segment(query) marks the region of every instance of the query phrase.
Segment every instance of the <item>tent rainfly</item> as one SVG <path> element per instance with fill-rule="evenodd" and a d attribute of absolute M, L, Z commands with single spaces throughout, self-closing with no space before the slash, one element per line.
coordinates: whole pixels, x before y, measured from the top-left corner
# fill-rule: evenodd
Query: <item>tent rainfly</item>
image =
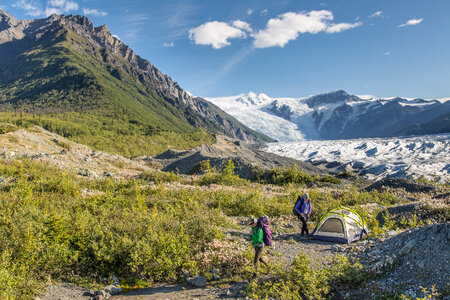
<path fill-rule="evenodd" d="M 354 210 L 344 207 L 340 207 L 330 211 L 321 218 L 311 236 L 314 239 L 336 242 L 349 243 L 361 239 L 363 235 L 368 233 L 368 230 L 361 216 Z"/>

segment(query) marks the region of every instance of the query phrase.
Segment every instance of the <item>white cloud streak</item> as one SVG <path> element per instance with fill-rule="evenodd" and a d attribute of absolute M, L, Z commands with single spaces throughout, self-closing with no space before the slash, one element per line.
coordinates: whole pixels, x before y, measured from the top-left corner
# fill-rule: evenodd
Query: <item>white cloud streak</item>
<path fill-rule="evenodd" d="M 268 22 L 265 29 L 259 31 L 253 36 L 255 40 L 253 44 L 255 48 L 264 48 L 277 46 L 284 47 L 289 41 L 297 39 L 299 35 L 307 33 L 312 34 L 316 34 L 320 32 L 332 33 L 336 33 L 363 25 L 362 22 L 350 23 L 341 23 L 335 24 L 330 22 L 334 19 L 333 12 L 325 10 L 319 10 L 321 11 L 299 12 L 301 13 L 288 12 L 271 19 Z"/>
<path fill-rule="evenodd" d="M 25 15 L 27 15 L 35 17 L 41 16 L 43 13 L 43 11 L 39 4 L 34 1 L 20 0 L 15 3 L 11 5 L 17 9 L 21 9 L 25 11 Z"/>
<path fill-rule="evenodd" d="M 82 10 L 84 15 L 88 15 L 101 16 L 106 16 L 107 14 L 107 12 L 98 9 L 94 9 L 84 8 Z"/>
<path fill-rule="evenodd" d="M 172 42 L 168 43 L 163 43 L 163 46 L 166 47 L 173 47 L 174 45 L 174 43 Z"/>
<path fill-rule="evenodd" d="M 386 56 L 388 56 L 392 54 L 390 53 L 392 52 L 388 51 L 383 54 Z"/>
<path fill-rule="evenodd" d="M 29 15 L 35 17 L 43 17 L 48 16 L 54 14 L 63 14 L 78 10 L 79 6 L 77 2 L 66 0 L 51 0 L 47 1 L 45 9 L 43 9 L 41 5 L 36 1 L 30 0 L 19 0 L 11 6 L 25 11 L 25 15 Z"/>
<path fill-rule="evenodd" d="M 374 13 L 369 16 L 369 18 L 374 18 L 383 16 L 382 15 L 383 11 L 378 11 Z"/>
<path fill-rule="evenodd" d="M 211 45 L 215 49 L 219 49 L 230 45 L 229 39 L 240 38 L 246 38 L 247 36 L 245 30 L 251 29 L 248 23 L 238 20 L 231 23 L 232 24 L 228 23 L 216 21 L 208 22 L 196 27 L 189 30 L 189 37 L 195 44 L 200 45 Z"/>
<path fill-rule="evenodd" d="M 50 16 L 48 15 L 57 14 L 61 14 L 68 13 L 72 11 L 75 11 L 79 9 L 79 6 L 77 2 L 66 0 L 50 0 L 47 2 L 47 6 L 45 11 L 45 15 Z"/>
<path fill-rule="evenodd" d="M 407 21 L 407 22 L 397 26 L 398 28 L 408 26 L 413 26 L 419 24 L 423 21 L 423 18 L 418 18 L 420 19 L 411 19 Z"/>
<path fill-rule="evenodd" d="M 248 17 L 249 16 L 253 13 L 253 9 L 248 9 L 247 12 Z"/>

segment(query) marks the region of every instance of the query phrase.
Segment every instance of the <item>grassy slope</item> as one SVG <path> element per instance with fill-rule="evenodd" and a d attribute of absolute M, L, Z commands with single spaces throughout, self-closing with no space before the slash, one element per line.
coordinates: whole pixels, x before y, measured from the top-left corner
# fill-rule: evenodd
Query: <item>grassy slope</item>
<path fill-rule="evenodd" d="M 169 147 L 185 148 L 194 146 L 204 142 L 213 142 L 215 137 L 190 125 L 183 113 L 183 108 L 176 108 L 163 99 L 148 87 L 143 85 L 125 72 L 103 62 L 100 48 L 94 49 L 81 37 L 65 29 L 61 29 L 56 32 L 47 33 L 36 43 L 21 41 L 12 46 L 20 49 L 20 54 L 7 57 L 0 63 L 0 104 L 6 112 L 0 113 L 0 120 L 20 125 L 37 124 L 45 128 L 98 149 L 128 155 L 158 154 Z M 25 111 L 30 114 L 15 114 L 13 110 Z"/>

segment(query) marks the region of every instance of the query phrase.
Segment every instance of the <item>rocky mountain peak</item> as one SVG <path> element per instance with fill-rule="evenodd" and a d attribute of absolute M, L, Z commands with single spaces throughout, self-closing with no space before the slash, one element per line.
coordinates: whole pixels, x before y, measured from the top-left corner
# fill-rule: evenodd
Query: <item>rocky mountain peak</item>
<path fill-rule="evenodd" d="M 361 99 L 355 95 L 351 95 L 346 92 L 343 90 L 338 90 L 331 92 L 322 94 L 314 96 L 311 97 L 305 100 L 305 101 L 310 108 L 315 107 L 326 104 L 338 103 L 342 102 L 343 103 L 350 101 L 361 101 Z"/>
<path fill-rule="evenodd" d="M 20 22 L 16 18 L 5 11 L 0 9 L 0 31 L 8 29 L 17 25 Z"/>

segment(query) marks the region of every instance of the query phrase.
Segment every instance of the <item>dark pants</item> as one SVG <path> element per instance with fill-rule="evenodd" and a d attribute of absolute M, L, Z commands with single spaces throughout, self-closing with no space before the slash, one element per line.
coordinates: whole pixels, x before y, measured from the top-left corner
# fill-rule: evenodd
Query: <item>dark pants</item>
<path fill-rule="evenodd" d="M 256 270 L 259 268 L 260 262 L 264 263 L 267 267 L 268 263 L 268 259 L 265 257 L 263 257 L 263 251 L 264 247 L 254 247 L 255 250 L 254 263 Z"/>
<path fill-rule="evenodd" d="M 307 218 L 303 216 L 299 216 L 300 221 L 302 222 L 302 226 L 301 235 L 303 236 L 306 231 L 307 236 L 308 234 L 309 236 L 309 233 L 307 225 Z"/>

